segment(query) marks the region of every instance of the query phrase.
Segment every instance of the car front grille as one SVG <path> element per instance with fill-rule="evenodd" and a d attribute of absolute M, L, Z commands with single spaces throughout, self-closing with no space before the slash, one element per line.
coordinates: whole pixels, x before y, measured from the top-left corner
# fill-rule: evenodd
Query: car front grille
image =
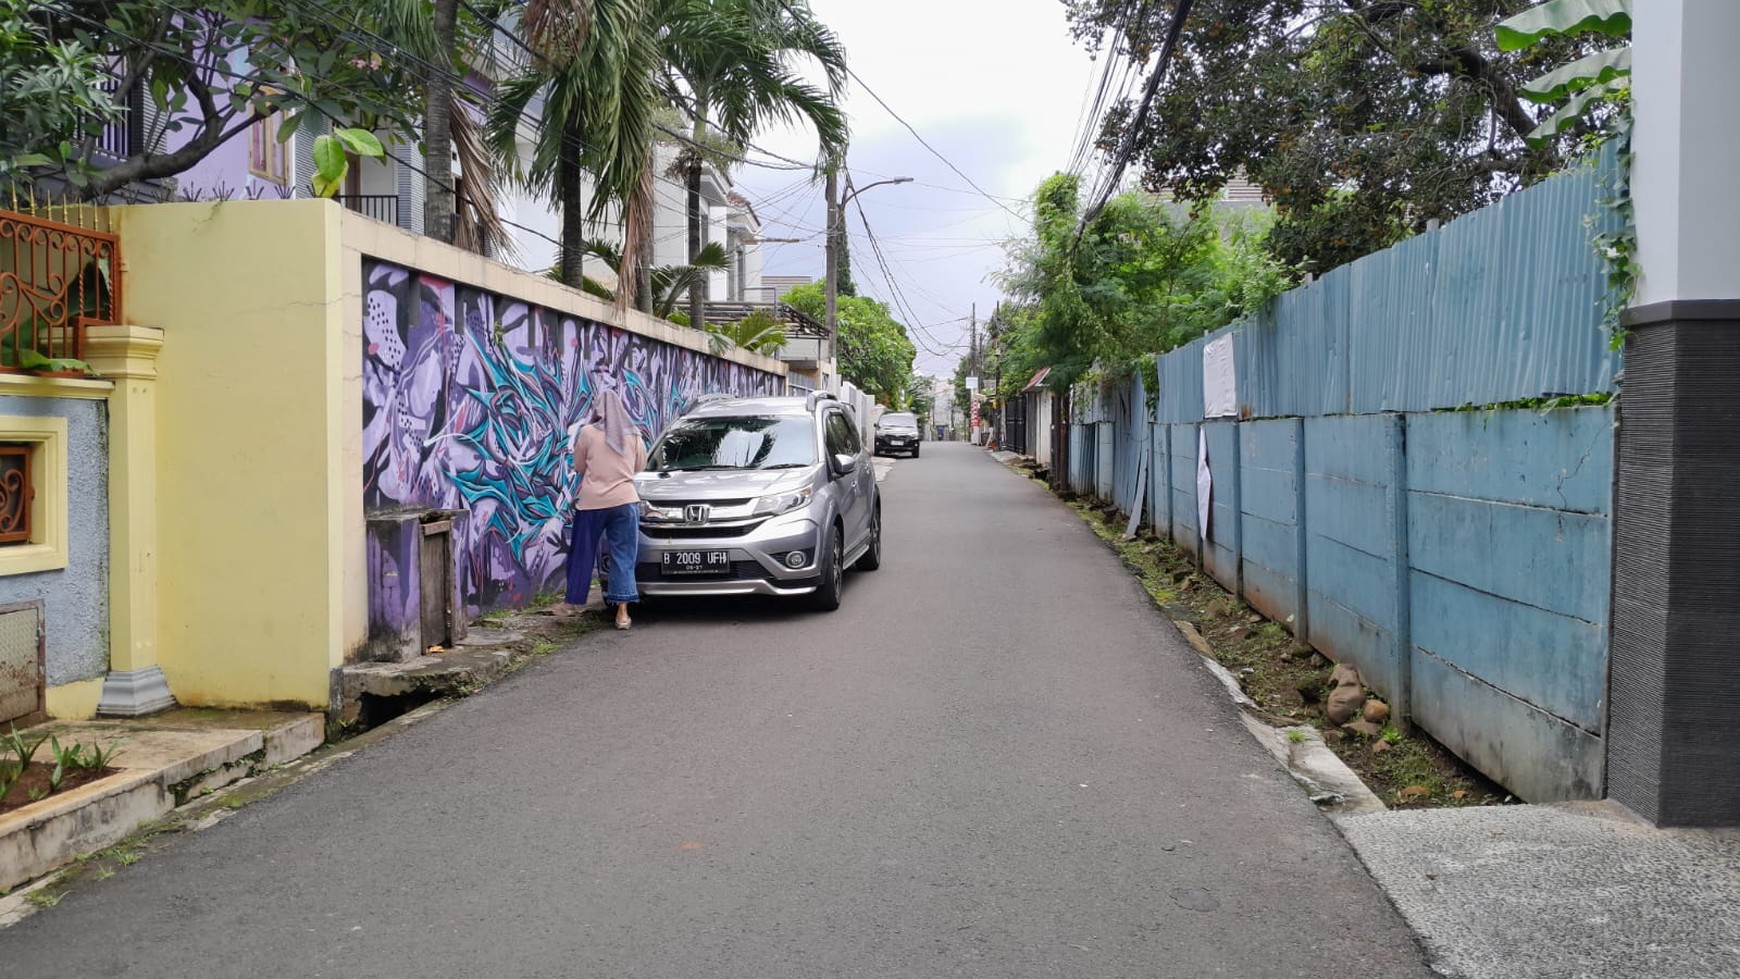
<path fill-rule="evenodd" d="M 715 510 L 734 507 L 744 506 L 752 502 L 754 498 L 742 498 L 740 499 L 648 499 L 644 502 L 656 507 L 670 509 L 682 509 L 692 505 L 705 505 Z"/>
<path fill-rule="evenodd" d="M 707 525 L 691 526 L 670 525 L 644 522 L 640 525 L 642 533 L 649 538 L 661 540 L 679 540 L 729 538 L 735 538 L 744 536 L 755 530 L 759 523 L 730 526 Z"/>

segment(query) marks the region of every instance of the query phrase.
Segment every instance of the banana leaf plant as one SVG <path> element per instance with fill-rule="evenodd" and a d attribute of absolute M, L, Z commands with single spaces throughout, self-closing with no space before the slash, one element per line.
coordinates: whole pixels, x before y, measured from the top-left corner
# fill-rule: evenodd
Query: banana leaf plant
<path fill-rule="evenodd" d="M 1542 145 L 1577 125 L 1597 105 L 1604 102 L 1628 102 L 1632 67 L 1629 44 L 1597 50 L 1521 86 L 1521 95 L 1540 105 L 1569 100 L 1540 124 L 1527 138 L 1532 145 Z M 1524 51 L 1550 38 L 1590 33 L 1628 42 L 1632 31 L 1631 0 L 1549 0 L 1500 23 L 1495 32 L 1501 51 Z"/>

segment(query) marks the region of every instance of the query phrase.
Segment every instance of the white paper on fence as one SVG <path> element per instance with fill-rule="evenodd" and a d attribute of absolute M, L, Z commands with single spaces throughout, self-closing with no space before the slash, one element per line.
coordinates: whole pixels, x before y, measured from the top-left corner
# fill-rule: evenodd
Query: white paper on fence
<path fill-rule="evenodd" d="M 1212 481 L 1209 465 L 1206 431 L 1199 428 L 1198 470 L 1196 484 L 1199 540 L 1205 543 L 1209 540 Z"/>
<path fill-rule="evenodd" d="M 1234 354 L 1234 335 L 1229 333 L 1203 346 L 1204 418 L 1234 417 L 1238 414 L 1236 372 Z"/>

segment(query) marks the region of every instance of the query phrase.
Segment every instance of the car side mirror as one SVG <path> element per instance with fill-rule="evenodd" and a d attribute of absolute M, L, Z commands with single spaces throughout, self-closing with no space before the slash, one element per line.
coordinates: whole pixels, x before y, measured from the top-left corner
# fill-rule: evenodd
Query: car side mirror
<path fill-rule="evenodd" d="M 836 476 L 846 476 L 855 472 L 858 466 L 858 461 L 855 455 L 842 453 L 832 456 L 832 467 Z"/>

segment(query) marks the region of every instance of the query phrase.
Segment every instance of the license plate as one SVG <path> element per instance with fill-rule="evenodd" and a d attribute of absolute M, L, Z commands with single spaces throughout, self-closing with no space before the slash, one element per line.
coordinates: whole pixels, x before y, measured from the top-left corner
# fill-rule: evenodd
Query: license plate
<path fill-rule="evenodd" d="M 709 551 L 695 550 L 693 551 L 667 551 L 662 553 L 662 573 L 666 575 L 699 575 L 728 573 L 732 568 L 729 551 L 715 550 Z"/>

